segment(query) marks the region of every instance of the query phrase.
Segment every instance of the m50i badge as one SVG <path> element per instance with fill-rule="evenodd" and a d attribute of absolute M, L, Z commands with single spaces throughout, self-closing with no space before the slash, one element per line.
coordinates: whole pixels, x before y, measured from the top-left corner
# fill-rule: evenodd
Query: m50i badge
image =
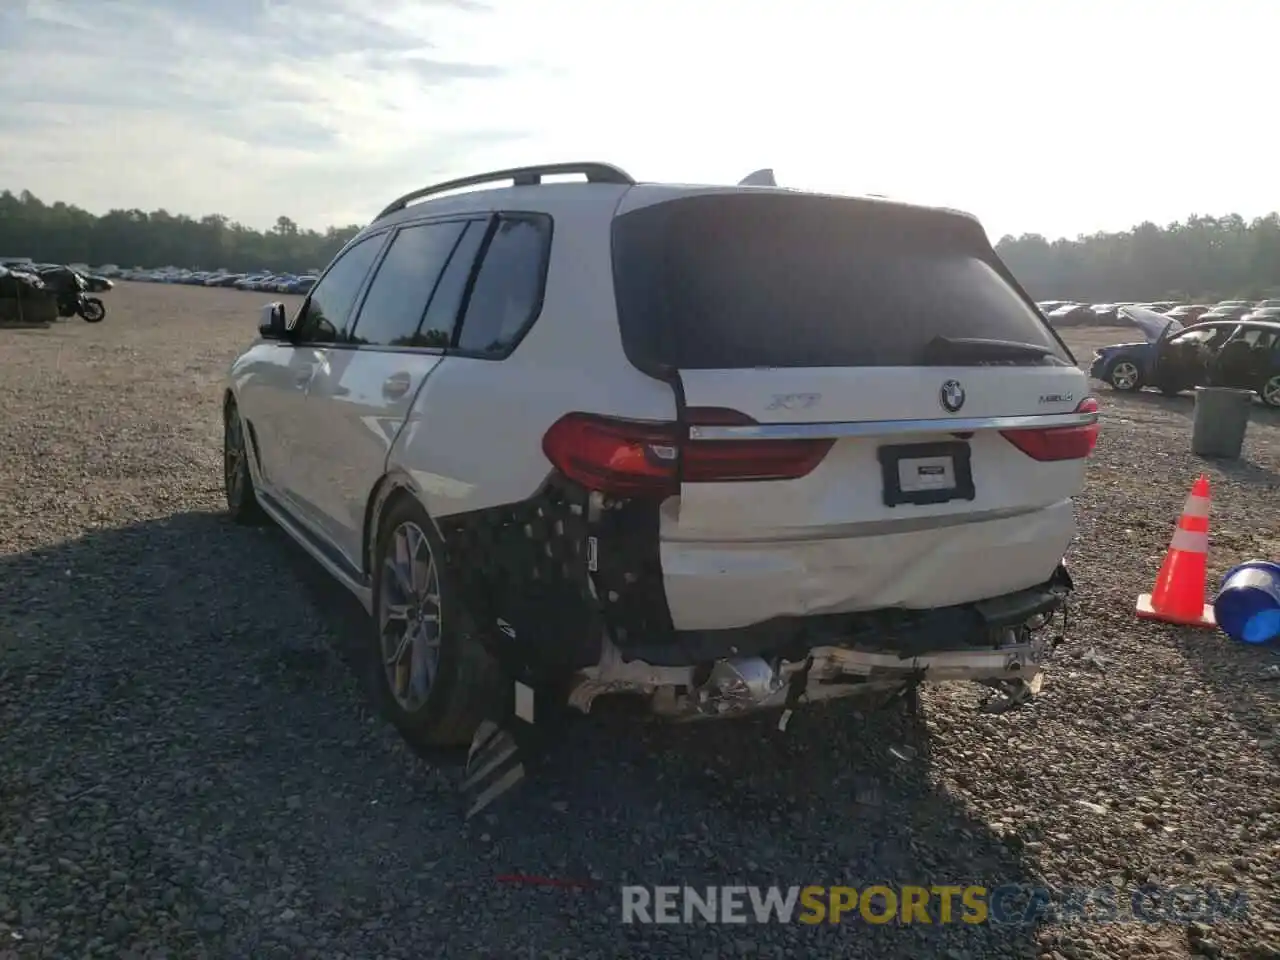
<path fill-rule="evenodd" d="M 1070 393 L 1065 394 L 1055 394 L 1041 395 L 1039 398 L 1039 404 L 1064 403 L 1074 400 L 1074 395 Z"/>

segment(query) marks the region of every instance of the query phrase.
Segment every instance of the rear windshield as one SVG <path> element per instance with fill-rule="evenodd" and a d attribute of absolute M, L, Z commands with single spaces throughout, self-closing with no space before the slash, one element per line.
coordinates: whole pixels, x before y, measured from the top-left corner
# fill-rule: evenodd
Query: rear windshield
<path fill-rule="evenodd" d="M 662 202 L 616 217 L 613 229 L 615 286 L 623 341 L 629 358 L 640 367 L 668 366 L 687 369 L 834 366 L 911 366 L 920 364 L 927 345 L 938 336 L 1014 341 L 1048 347 L 1060 361 L 1069 357 L 1030 304 L 1008 283 L 982 229 L 968 219 L 932 211 L 847 199 L 779 194 L 709 194 Z"/>

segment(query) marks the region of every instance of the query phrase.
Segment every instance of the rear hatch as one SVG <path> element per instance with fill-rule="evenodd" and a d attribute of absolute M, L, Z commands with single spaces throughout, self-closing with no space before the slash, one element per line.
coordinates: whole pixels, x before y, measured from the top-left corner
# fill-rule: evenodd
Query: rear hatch
<path fill-rule="evenodd" d="M 636 367 L 677 382 L 689 438 L 681 450 L 679 495 L 663 507 L 663 562 L 676 625 L 705 628 L 745 624 L 776 615 L 964 602 L 1032 586 L 1049 578 L 1074 530 L 1069 500 L 1080 488 L 1096 429 L 1084 373 L 999 262 L 979 224 L 964 215 L 882 202 L 762 190 L 690 194 L 646 204 L 638 187 L 614 223 L 615 284 L 624 349 Z M 715 584 L 757 591 L 730 610 L 712 610 Z M 946 568 L 950 583 L 928 584 Z M 966 578 L 965 569 L 997 566 Z"/>

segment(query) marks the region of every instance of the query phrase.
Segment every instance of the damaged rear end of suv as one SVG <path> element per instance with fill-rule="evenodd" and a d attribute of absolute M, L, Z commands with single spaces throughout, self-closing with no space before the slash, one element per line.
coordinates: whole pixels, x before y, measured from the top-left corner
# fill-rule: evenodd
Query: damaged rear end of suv
<path fill-rule="evenodd" d="M 341 547 L 312 550 L 364 600 L 376 623 L 382 690 L 400 732 L 422 745 L 472 744 L 468 788 L 484 785 L 473 812 L 521 776 L 519 739 L 551 714 L 590 713 L 603 698 L 670 721 L 693 721 L 779 710 L 846 696 L 881 705 L 932 681 L 971 681 L 999 691 L 992 703 L 1015 706 L 1034 694 L 1073 585 L 1062 560 L 1075 532 L 1073 503 L 1098 434 L 1098 408 L 1073 357 L 999 259 L 977 220 L 953 211 L 753 185 L 726 187 L 637 183 L 616 167 L 585 163 L 586 184 L 543 183 L 567 165 L 506 171 L 426 189 L 394 203 L 349 249 L 389 231 L 390 262 L 401 234 L 443 223 L 451 232 L 421 331 L 379 352 L 367 344 L 330 355 L 331 390 L 358 443 L 386 434 L 385 464 L 332 471 L 335 491 L 297 472 L 316 492 L 295 499 L 353 544 L 354 559 L 328 561 Z M 272 517 L 287 519 L 256 456 L 246 457 L 247 478 Z M 415 196 L 506 178 L 513 184 L 405 208 Z M 342 420 L 336 413 L 309 449 L 322 466 Z M 377 410 L 376 381 L 403 399 L 394 418 Z M 357 343 L 374 295 L 353 300 Z M 269 422 L 248 417 L 253 446 Z"/>
<path fill-rule="evenodd" d="M 995 688 L 994 709 L 1020 704 L 1037 691 L 1050 644 L 1048 626 L 1073 588 L 1062 558 L 1075 532 L 1073 502 L 1097 434 L 1097 407 L 1073 358 L 998 260 L 979 224 L 965 215 L 894 204 L 766 190 L 706 191 L 635 187 L 619 206 L 610 235 L 618 331 L 627 363 L 670 390 L 674 415 L 664 422 L 574 409 L 558 419 L 543 436 L 543 451 L 555 470 L 540 496 L 506 524 L 495 554 L 511 558 L 514 568 L 472 584 L 471 596 L 499 622 L 503 663 L 515 663 L 522 681 L 585 713 L 600 696 L 641 698 L 652 714 L 679 721 L 730 716 L 848 696 L 879 704 L 914 692 L 921 682 L 965 680 Z"/>

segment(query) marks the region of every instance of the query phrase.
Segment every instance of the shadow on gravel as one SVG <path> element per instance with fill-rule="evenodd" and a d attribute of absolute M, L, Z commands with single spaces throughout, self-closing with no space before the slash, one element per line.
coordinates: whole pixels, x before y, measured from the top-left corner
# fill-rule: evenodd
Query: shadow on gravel
<path fill-rule="evenodd" d="M 241 530 L 215 514 L 191 514 L 100 532 L 48 549 L 0 558 L 0 862 L 23 880 L 0 883 L 0 920 L 71 954 L 99 936 L 113 956 L 163 945 L 183 956 L 384 956 L 477 956 L 660 957 L 821 955 L 825 957 L 1036 957 L 1034 928 L 1018 923 L 963 925 L 909 924 L 776 925 L 620 926 L 621 884 L 1031 885 L 1031 868 L 932 782 L 925 733 L 898 711 L 864 717 L 839 705 L 798 713 L 784 735 L 771 717 L 697 726 L 661 727 L 603 718 L 577 721 L 528 783 L 470 824 L 463 823 L 454 770 L 434 770 L 405 750 L 387 725 L 370 716 L 358 683 L 366 625 L 360 608 L 278 530 Z M 110 891 L 112 907 L 97 905 L 83 924 L 61 908 L 89 891 Z M 29 871 L 4 851 L 45 867 Z M 50 863 L 60 886 L 46 886 Z"/>

